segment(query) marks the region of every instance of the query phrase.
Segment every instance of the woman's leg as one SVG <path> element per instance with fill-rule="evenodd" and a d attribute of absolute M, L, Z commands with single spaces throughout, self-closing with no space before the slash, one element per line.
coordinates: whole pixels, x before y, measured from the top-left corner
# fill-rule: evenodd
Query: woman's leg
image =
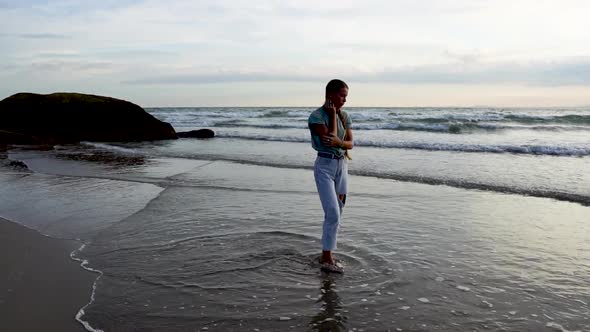
<path fill-rule="evenodd" d="M 316 185 L 324 213 L 324 218 L 321 244 L 322 242 L 322 261 L 332 263 L 333 259 L 331 254 L 334 249 L 336 249 L 338 228 L 340 220 L 340 206 L 336 192 L 335 179 L 335 175 L 338 164 L 338 160 L 324 159 L 326 160 L 317 160 L 314 169 L 314 174 Z"/>
<path fill-rule="evenodd" d="M 344 158 L 338 161 L 338 165 L 334 180 L 335 190 L 337 196 L 337 200 L 339 211 L 339 223 L 340 225 L 343 209 L 346 202 L 348 184 L 347 177 L 347 162 Z M 329 260 L 327 261 L 333 262 L 334 259 L 330 251 L 329 255 Z"/>
<path fill-rule="evenodd" d="M 343 158 L 343 159 L 339 160 L 339 166 L 335 176 L 335 189 L 338 196 L 338 202 L 340 209 L 340 216 L 342 213 L 342 209 L 344 208 L 346 201 L 348 189 L 348 169 L 347 160 Z"/>

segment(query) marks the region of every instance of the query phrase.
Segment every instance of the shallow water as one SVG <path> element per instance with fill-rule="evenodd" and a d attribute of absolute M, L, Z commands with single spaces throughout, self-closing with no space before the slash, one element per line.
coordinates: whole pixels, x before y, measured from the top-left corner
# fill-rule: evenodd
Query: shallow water
<path fill-rule="evenodd" d="M 429 151 L 406 149 L 388 149 L 368 147 L 357 147 L 351 153 L 353 160 L 348 167 L 351 174 L 405 181 L 434 184 L 444 184 L 461 188 L 469 188 L 553 198 L 590 205 L 590 172 L 584 171 L 590 168 L 590 157 L 560 157 L 545 155 L 498 154 L 492 153 L 461 153 L 449 151 Z M 156 158 L 223 160 L 247 164 L 285 168 L 306 168 L 310 170 L 313 166 L 314 154 L 308 143 L 280 142 L 221 138 L 207 141 L 183 140 L 161 142 L 150 144 L 105 144 L 87 143 L 89 149 L 97 148 L 106 149 L 132 157 L 138 155 L 146 155 Z"/>
<path fill-rule="evenodd" d="M 36 174 L 2 171 L 2 197 L 8 192 L 21 195 L 0 206 L 1 215 L 29 222 L 57 235 L 78 233 L 89 245 L 75 256 L 90 260 L 90 266 L 104 272 L 97 285 L 96 301 L 86 308 L 84 317 L 93 327 L 111 331 L 144 330 L 274 331 L 279 330 L 344 331 L 352 330 L 455 331 L 583 331 L 590 328 L 590 286 L 589 208 L 579 204 L 548 199 L 359 176 L 351 177 L 351 192 L 345 212 L 337 254 L 347 268 L 343 277 L 320 273 L 317 262 L 322 211 L 314 189 L 312 172 L 304 168 L 272 167 L 222 161 L 154 157 L 123 154 L 106 158 L 89 153 L 88 146 L 74 146 L 51 152 L 12 152 L 10 157 L 24 160 Z M 52 205 L 55 215 L 49 228 L 40 212 Z M 24 209 L 31 201 L 37 209 Z"/>
<path fill-rule="evenodd" d="M 346 267 L 344 276 L 320 273 L 317 262 L 322 213 L 311 170 L 314 158 L 304 120 L 311 109 L 196 109 L 165 109 L 150 109 L 153 115 L 171 122 L 179 132 L 210 124 L 219 136 L 211 140 L 182 139 L 173 141 L 116 144 L 85 142 L 79 145 L 59 146 L 51 151 L 12 149 L 4 157 L 23 161 L 29 169 L 15 168 L 0 160 L 0 215 L 56 237 L 81 239 L 87 245 L 73 256 L 88 261 L 87 267 L 102 271 L 92 302 L 80 318 L 96 329 L 111 331 L 278 331 L 590 331 L 590 188 L 590 112 L 586 109 L 505 109 L 351 109 L 357 145 L 352 152 L 350 190 L 343 219 L 337 254 Z"/>

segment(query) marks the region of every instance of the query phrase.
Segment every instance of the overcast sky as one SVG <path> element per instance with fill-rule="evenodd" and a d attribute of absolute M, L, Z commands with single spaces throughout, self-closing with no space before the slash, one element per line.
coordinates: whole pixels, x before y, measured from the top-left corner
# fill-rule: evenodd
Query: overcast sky
<path fill-rule="evenodd" d="M 325 84 L 330 78 L 342 78 L 350 85 L 348 106 L 589 106 L 590 99 L 590 0 L 386 0 L 338 1 L 236 0 L 156 1 L 128 0 L 76 1 L 0 0 L 0 99 L 21 91 L 43 93 L 70 91 L 106 95 L 129 100 L 145 107 L 156 106 L 315 106 L 322 103 Z"/>

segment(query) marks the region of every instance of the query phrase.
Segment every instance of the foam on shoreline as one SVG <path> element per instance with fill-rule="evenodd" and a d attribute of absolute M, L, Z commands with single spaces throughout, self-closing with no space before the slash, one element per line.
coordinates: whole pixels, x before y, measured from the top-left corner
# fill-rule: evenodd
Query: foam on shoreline
<path fill-rule="evenodd" d="M 75 256 L 76 252 L 81 252 L 86 246 L 86 244 L 82 244 L 82 246 L 75 250 L 70 253 L 70 258 L 75 261 L 79 262 L 81 267 L 86 270 L 98 274 L 92 286 L 92 291 L 89 302 L 81 308 L 80 308 L 75 316 L 76 321 L 83 325 L 86 330 L 90 332 L 105 332 L 102 330 L 97 328 L 93 328 L 88 321 L 81 319 L 85 314 L 85 309 L 95 301 L 95 295 L 98 281 L 99 281 L 103 274 L 103 272 L 97 269 L 94 269 L 88 266 L 89 262 L 87 261 L 89 260 L 81 259 Z"/>

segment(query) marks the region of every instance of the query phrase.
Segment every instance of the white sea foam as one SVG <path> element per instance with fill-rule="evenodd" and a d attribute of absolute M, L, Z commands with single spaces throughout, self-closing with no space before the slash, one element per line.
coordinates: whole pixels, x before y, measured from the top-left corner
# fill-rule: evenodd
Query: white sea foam
<path fill-rule="evenodd" d="M 546 325 L 546 327 L 548 327 L 560 332 L 583 332 L 580 330 L 568 330 L 561 325 L 557 323 L 553 322 L 548 322 Z"/>
<path fill-rule="evenodd" d="M 347 112 L 355 124 L 367 123 L 382 124 L 398 123 L 424 125 L 448 125 L 452 123 L 477 127 L 483 123 L 491 129 L 498 128 L 526 129 L 551 125 L 578 126 L 582 129 L 587 128 L 590 123 L 590 116 L 587 110 L 571 110 L 567 111 L 554 109 L 536 110 L 511 110 L 478 108 L 468 109 L 438 108 L 407 108 L 403 109 L 391 108 L 349 108 Z M 147 111 L 159 119 L 170 123 L 174 126 L 184 127 L 188 123 L 198 124 L 217 119 L 266 119 L 280 121 L 298 119 L 306 120 L 308 115 L 317 107 L 273 108 L 262 109 L 258 108 L 242 108 L 230 107 L 220 108 L 211 107 L 207 108 L 152 108 Z M 436 130 L 436 126 L 430 128 Z"/>
<path fill-rule="evenodd" d="M 414 150 L 439 151 L 449 151 L 475 153 L 506 153 L 536 155 L 569 156 L 590 156 L 590 146 L 586 145 L 527 145 L 505 144 L 479 144 L 457 143 L 423 142 L 419 142 L 391 140 L 384 139 L 378 140 L 371 139 L 355 138 L 355 146 L 362 146 L 384 148 L 409 149 Z M 278 133 L 274 135 L 266 133 L 239 133 L 235 132 L 219 132 L 216 137 L 245 139 L 265 141 L 309 143 L 310 139 L 307 133 L 295 136 L 282 133 Z"/>
<path fill-rule="evenodd" d="M 124 154 L 137 154 L 137 151 L 133 149 L 118 146 L 110 144 L 93 142 L 82 141 L 81 144 L 105 150 L 107 150 Z"/>
<path fill-rule="evenodd" d="M 465 286 L 460 285 L 456 287 L 458 289 L 464 291 L 470 291 L 470 288 Z"/>
<path fill-rule="evenodd" d="M 70 254 L 70 258 L 75 261 L 80 262 L 80 266 L 84 269 L 91 272 L 99 274 L 98 275 L 93 284 L 92 288 L 92 292 L 90 297 L 90 301 L 79 310 L 76 315 L 75 318 L 87 331 L 92 332 L 104 332 L 103 330 L 96 328 L 92 327 L 88 321 L 83 320 L 83 316 L 85 315 L 85 309 L 95 301 L 95 295 L 97 287 L 98 280 L 102 277 L 103 273 L 102 271 L 89 267 L 88 264 L 89 262 L 87 260 L 83 260 L 75 256 L 75 252 L 82 252 L 86 245 L 82 243 L 82 246 L 76 250 L 72 251 Z"/>

